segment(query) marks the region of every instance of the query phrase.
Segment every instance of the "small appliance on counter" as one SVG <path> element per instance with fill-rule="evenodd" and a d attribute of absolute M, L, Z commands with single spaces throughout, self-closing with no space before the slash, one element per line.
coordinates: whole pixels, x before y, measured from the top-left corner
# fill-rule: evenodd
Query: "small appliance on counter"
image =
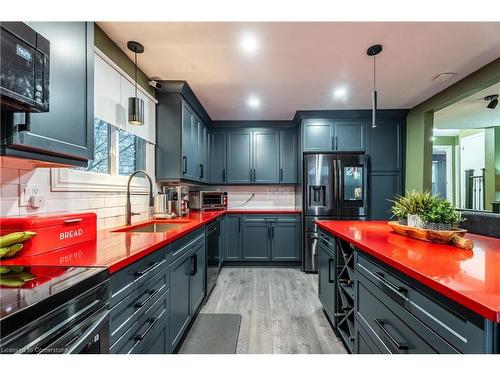
<path fill-rule="evenodd" d="M 190 207 L 194 210 L 212 210 L 223 209 L 227 208 L 228 201 L 227 200 L 227 192 L 215 191 L 189 191 L 189 203 Z"/>
<path fill-rule="evenodd" d="M 1 285 L 0 304 L 0 353 L 56 354 L 69 353 L 109 353 L 109 309 L 108 298 L 109 292 L 107 268 L 61 267 L 0 266 L 0 281 Z"/>
<path fill-rule="evenodd" d="M 155 195 L 154 200 L 154 204 L 153 217 L 159 219 L 172 219 L 177 216 L 173 205 L 173 201 L 169 198 L 170 194 L 165 187 L 163 192 L 159 192 Z"/>
<path fill-rule="evenodd" d="M 5 235 L 10 233 L 27 231 L 35 233 L 34 237 L 27 241 L 23 242 L 23 247 L 18 254 L 24 256 L 31 256 L 46 253 L 58 249 L 78 244 L 84 242 L 96 239 L 97 225 L 97 218 L 95 213 L 78 213 L 80 214 L 47 215 L 20 217 L 12 217 L 0 218 L 0 235 Z"/>
<path fill-rule="evenodd" d="M 188 186 L 170 186 L 170 187 L 163 188 L 167 195 L 168 206 L 171 207 L 173 213 L 178 217 L 180 217 L 189 214 L 189 190 Z"/>
<path fill-rule="evenodd" d="M 23 22 L 0 22 L 0 100 L 2 115 L 2 125 L 17 126 L 25 130 L 29 130 L 29 112 L 49 112 L 49 85 L 50 63 L 50 42 Z"/>

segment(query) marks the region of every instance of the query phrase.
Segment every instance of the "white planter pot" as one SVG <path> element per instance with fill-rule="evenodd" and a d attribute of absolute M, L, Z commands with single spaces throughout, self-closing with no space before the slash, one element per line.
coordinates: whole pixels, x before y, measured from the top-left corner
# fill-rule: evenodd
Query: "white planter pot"
<path fill-rule="evenodd" d="M 424 228 L 424 224 L 423 221 L 419 215 L 408 215 L 407 220 L 407 225 L 411 227 L 422 228 Z"/>

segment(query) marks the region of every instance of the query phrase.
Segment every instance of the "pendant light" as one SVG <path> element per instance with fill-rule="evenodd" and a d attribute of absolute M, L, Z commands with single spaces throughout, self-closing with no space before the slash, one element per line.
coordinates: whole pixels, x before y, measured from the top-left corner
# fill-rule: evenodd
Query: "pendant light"
<path fill-rule="evenodd" d="M 372 46 L 367 49 L 367 55 L 373 57 L 373 80 L 372 103 L 372 128 L 376 128 L 377 127 L 376 120 L 377 102 L 376 79 L 376 55 L 377 55 L 383 50 L 382 45 L 378 44 Z"/>
<path fill-rule="evenodd" d="M 128 97 L 128 122 L 133 125 L 144 125 L 144 101 L 137 96 L 137 54 L 143 53 L 144 49 L 143 45 L 135 41 L 129 41 L 127 44 L 128 49 L 134 53 L 135 77 L 134 76 L 135 86 L 135 97 Z"/>

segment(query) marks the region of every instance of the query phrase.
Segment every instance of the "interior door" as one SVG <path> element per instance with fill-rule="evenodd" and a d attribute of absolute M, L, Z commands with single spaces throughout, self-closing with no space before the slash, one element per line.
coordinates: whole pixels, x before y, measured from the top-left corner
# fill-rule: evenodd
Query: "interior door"
<path fill-rule="evenodd" d="M 305 185 L 304 204 L 306 215 L 337 215 L 334 197 L 335 160 L 335 155 L 331 154 L 312 154 L 304 156 L 304 181 Z"/>
<path fill-rule="evenodd" d="M 367 215 L 367 161 L 365 156 L 356 154 L 342 155 L 339 154 L 336 161 L 336 193 L 338 208 L 338 214 L 342 216 L 363 216 Z"/>

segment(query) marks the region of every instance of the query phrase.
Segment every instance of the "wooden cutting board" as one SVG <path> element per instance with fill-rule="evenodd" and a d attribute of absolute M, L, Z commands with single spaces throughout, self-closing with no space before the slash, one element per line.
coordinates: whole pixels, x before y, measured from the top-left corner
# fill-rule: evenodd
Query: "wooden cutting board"
<path fill-rule="evenodd" d="M 473 241 L 464 237 L 468 230 L 457 228 L 452 228 L 452 230 L 442 231 L 433 230 L 411 227 L 400 224 L 395 221 L 390 221 L 389 224 L 396 233 L 408 236 L 417 239 L 436 243 L 447 244 L 468 250 L 472 250 L 474 246 Z"/>

